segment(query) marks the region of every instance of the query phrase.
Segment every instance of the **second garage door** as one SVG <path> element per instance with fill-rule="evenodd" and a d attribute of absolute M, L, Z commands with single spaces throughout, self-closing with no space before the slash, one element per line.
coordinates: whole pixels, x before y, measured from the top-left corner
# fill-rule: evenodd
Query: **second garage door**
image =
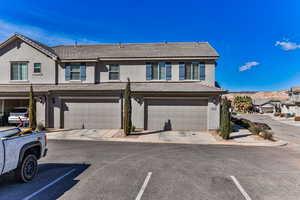
<path fill-rule="evenodd" d="M 71 129 L 78 129 L 85 128 L 96 129 L 121 128 L 121 107 L 118 99 L 113 99 L 109 100 L 69 100 L 64 102 L 65 110 L 63 114 L 64 119 L 64 128 Z"/>
<path fill-rule="evenodd" d="M 207 100 L 148 100 L 148 104 L 147 109 L 148 109 L 147 120 L 148 124 L 147 125 L 148 130 L 192 130 L 207 130 Z"/>

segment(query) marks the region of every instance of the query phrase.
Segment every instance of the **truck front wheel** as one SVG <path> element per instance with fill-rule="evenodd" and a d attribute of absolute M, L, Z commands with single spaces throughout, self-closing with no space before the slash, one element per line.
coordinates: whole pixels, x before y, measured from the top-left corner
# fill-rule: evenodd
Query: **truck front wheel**
<path fill-rule="evenodd" d="M 21 182 L 25 182 L 25 183 L 30 181 L 36 176 L 38 169 L 37 157 L 33 154 L 29 154 L 24 158 L 18 167 L 15 172 L 16 176 L 16 179 Z"/>

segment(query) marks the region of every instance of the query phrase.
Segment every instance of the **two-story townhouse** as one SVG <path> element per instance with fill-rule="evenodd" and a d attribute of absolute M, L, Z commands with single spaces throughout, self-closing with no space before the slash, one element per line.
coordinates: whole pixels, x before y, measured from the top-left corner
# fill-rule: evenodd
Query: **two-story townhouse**
<path fill-rule="evenodd" d="M 150 130 L 161 130 L 165 129 L 180 130 L 214 130 L 219 128 L 220 102 L 220 96 L 227 91 L 215 86 L 215 77 L 216 59 L 220 58 L 215 50 L 206 42 L 153 43 L 75 45 L 50 47 L 20 34 L 15 34 L 0 45 L 0 107 L 3 114 L 13 107 L 28 104 L 28 94 L 30 83 L 33 87 L 37 101 L 37 112 L 38 122 L 43 122 L 48 127 L 72 129 L 77 128 L 122 128 L 123 104 L 123 96 L 128 77 L 130 79 L 133 94 L 132 103 L 132 115 L 134 127 Z"/>

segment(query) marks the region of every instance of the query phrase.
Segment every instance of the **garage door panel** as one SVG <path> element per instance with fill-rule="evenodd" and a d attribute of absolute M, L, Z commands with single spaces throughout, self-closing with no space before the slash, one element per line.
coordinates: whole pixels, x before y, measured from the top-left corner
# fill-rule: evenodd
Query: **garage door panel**
<path fill-rule="evenodd" d="M 64 113 L 64 127 L 67 128 L 77 129 L 80 128 L 120 128 L 121 120 L 121 110 L 119 100 L 98 100 L 93 101 L 85 100 L 86 101 L 80 100 L 75 100 L 71 101 L 66 101 L 65 104 L 66 110 Z"/>
<path fill-rule="evenodd" d="M 163 130 L 166 126 L 171 128 L 173 130 L 207 130 L 207 101 L 201 100 L 187 100 L 181 101 L 159 100 L 152 100 L 148 102 L 148 130 Z"/>

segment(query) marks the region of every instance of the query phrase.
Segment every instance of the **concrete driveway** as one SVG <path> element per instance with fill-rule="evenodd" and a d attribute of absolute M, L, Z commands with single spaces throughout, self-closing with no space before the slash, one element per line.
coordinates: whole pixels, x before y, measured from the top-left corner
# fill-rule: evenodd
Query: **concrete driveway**
<path fill-rule="evenodd" d="M 218 200 L 245 200 L 242 190 L 253 200 L 298 200 L 300 195 L 300 153 L 290 152 L 281 147 L 253 147 L 202 145 L 129 143 L 85 141 L 57 141 L 53 140 L 48 143 L 49 152 L 48 156 L 41 160 L 39 175 L 33 182 L 26 184 L 15 183 L 11 174 L 0 178 L 0 200 L 52 200 L 56 199 L 71 200 L 167 200 L 193 200 L 197 199 Z"/>
<path fill-rule="evenodd" d="M 275 134 L 275 137 L 289 142 L 289 143 L 293 143 L 299 145 L 300 145 L 300 128 L 299 126 L 295 126 L 284 123 L 281 122 L 273 119 L 269 116 L 268 115 L 254 114 L 244 114 L 239 116 L 248 119 L 252 121 L 264 123 L 268 124 L 271 127 Z"/>

